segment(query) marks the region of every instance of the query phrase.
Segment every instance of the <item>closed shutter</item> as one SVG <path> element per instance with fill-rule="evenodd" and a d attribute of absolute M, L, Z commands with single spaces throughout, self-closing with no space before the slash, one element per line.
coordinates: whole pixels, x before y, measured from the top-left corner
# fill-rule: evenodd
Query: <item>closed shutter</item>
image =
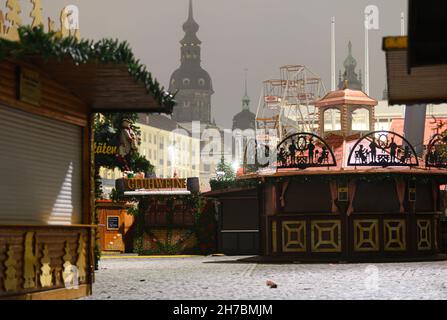
<path fill-rule="evenodd" d="M 81 193 L 82 173 L 82 128 L 77 126 L 34 115 L 0 105 L 0 126 L 2 133 L 0 139 L 0 224 L 67 225 L 81 223 L 82 197 Z"/>

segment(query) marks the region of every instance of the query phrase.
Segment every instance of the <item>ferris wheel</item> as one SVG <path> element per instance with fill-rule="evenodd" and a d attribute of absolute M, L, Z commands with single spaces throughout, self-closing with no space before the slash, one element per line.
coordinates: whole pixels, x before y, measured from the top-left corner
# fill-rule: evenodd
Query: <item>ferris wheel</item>
<path fill-rule="evenodd" d="M 286 137 L 297 132 L 303 132 L 316 133 L 318 129 L 318 112 L 315 106 L 315 102 L 326 94 L 326 90 L 323 82 L 320 77 L 302 65 L 285 65 L 280 68 L 280 79 L 276 79 L 268 80 L 263 82 L 263 90 L 260 99 L 256 116 L 257 140 L 262 141 L 272 146 Z"/>

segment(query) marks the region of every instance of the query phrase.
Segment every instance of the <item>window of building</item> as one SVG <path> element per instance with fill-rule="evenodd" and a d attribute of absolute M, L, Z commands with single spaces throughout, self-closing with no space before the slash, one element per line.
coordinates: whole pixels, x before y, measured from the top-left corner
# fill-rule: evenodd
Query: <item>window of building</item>
<path fill-rule="evenodd" d="M 199 86 L 203 86 L 201 87 L 205 86 L 205 80 L 202 78 L 201 77 L 198 81 Z"/>
<path fill-rule="evenodd" d="M 189 86 L 190 82 L 190 79 L 188 78 L 184 78 L 183 81 L 183 85 L 188 86 Z"/>
<path fill-rule="evenodd" d="M 370 121 L 369 116 L 369 110 L 365 108 L 359 108 L 352 112 L 352 130 L 357 131 L 369 131 L 370 129 L 370 124 L 369 126 Z"/>
<path fill-rule="evenodd" d="M 324 130 L 325 132 L 342 130 L 341 129 L 341 112 L 337 109 L 331 108 L 324 111 Z"/>

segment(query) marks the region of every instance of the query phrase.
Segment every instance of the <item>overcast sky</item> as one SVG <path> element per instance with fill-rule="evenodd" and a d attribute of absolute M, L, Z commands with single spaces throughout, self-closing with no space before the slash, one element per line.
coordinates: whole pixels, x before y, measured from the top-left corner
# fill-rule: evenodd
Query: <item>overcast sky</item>
<path fill-rule="evenodd" d="M 383 35 L 400 35 L 400 12 L 407 12 L 407 1 L 403 0 L 226 0 L 194 0 L 194 16 L 200 27 L 198 36 L 202 41 L 202 66 L 211 74 L 215 92 L 212 99 L 212 113 L 219 125 L 230 126 L 233 115 L 241 110 L 241 98 L 243 94 L 244 68 L 248 69 L 248 92 L 252 100 L 251 111 L 256 112 L 263 80 L 279 77 L 279 66 L 287 64 L 303 64 L 322 77 L 328 90 L 330 89 L 330 16 L 336 16 L 337 64 L 337 77 L 347 53 L 347 44 L 350 39 L 353 44 L 353 55 L 364 72 L 364 44 L 363 13 L 367 5 L 377 5 L 380 11 L 380 30 L 370 32 L 370 79 L 371 96 L 381 98 L 385 83 L 385 57 L 381 47 Z M 43 0 L 44 15 L 58 21 L 59 13 L 64 5 L 75 4 L 80 10 L 81 37 L 96 39 L 111 37 L 129 41 L 135 54 L 164 86 L 168 86 L 170 75 L 180 64 L 180 48 L 179 41 L 183 36 L 182 25 L 187 17 L 188 0 Z M 28 1 L 21 0 L 24 16 L 28 14 Z"/>

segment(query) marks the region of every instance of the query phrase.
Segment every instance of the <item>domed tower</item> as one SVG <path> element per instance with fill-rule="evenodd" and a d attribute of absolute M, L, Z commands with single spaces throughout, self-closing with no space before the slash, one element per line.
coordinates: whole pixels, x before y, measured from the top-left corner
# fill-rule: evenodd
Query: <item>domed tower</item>
<path fill-rule="evenodd" d="M 203 124 L 211 124 L 211 95 L 214 93 L 211 78 L 208 73 L 201 66 L 201 42 L 196 35 L 199 29 L 199 26 L 194 19 L 193 12 L 192 0 L 189 1 L 189 13 L 187 21 L 183 25 L 183 29 L 185 33 L 184 38 L 180 41 L 181 47 L 181 66 L 171 75 L 169 90 L 171 92 L 177 92 L 176 99 L 177 105 L 173 112 L 172 119 L 181 123 L 195 121 L 199 121 Z"/>
<path fill-rule="evenodd" d="M 242 130 L 251 129 L 255 130 L 255 124 L 256 118 L 255 114 L 250 111 L 250 99 L 247 92 L 247 79 L 245 76 L 245 93 L 242 99 L 242 111 L 237 114 L 233 117 L 233 130 L 238 129 Z"/>
<path fill-rule="evenodd" d="M 343 79 L 341 76 L 341 72 L 340 72 L 338 89 L 341 90 L 344 88 L 345 81 L 348 80 L 348 89 L 354 90 L 358 90 L 362 91 L 363 87 L 361 76 L 361 69 L 359 72 L 359 76 L 356 72 L 357 63 L 356 59 L 352 56 L 352 44 L 349 40 L 348 47 L 348 55 L 344 62 L 344 68 L 345 70 L 343 74 Z"/>

